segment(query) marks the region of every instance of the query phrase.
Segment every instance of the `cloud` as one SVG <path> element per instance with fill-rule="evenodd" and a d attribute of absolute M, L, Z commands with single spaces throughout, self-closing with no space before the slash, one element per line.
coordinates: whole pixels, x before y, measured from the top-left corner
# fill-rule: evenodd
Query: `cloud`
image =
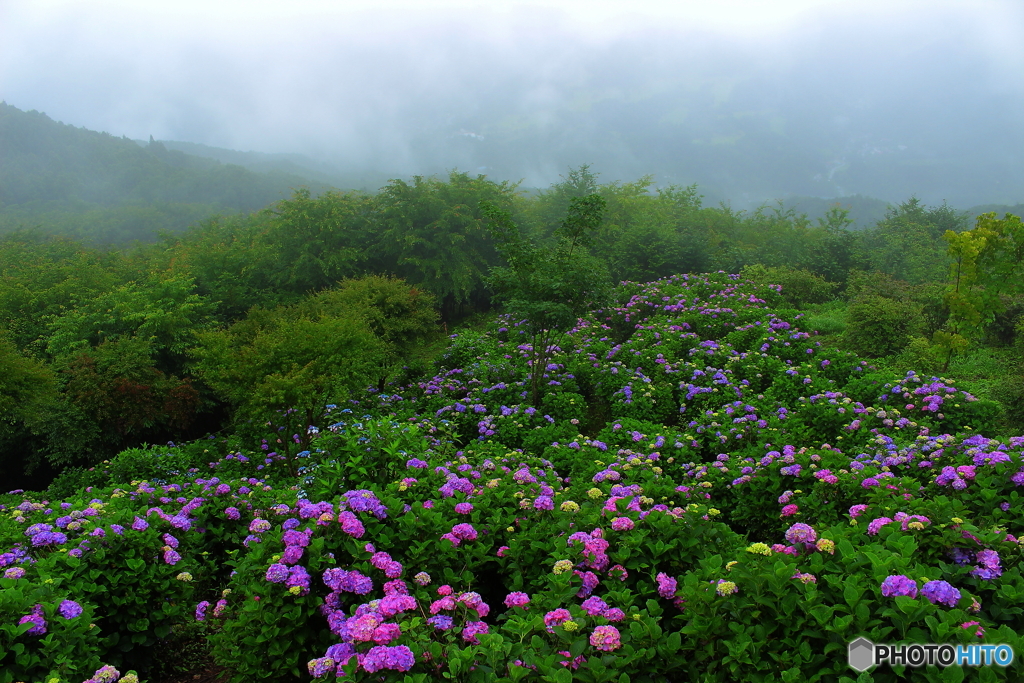
<path fill-rule="evenodd" d="M 14 0 L 0 9 L 0 96 L 17 107 L 38 109 L 68 123 L 138 138 L 179 139 L 238 149 L 315 154 L 345 165 L 406 174 L 460 166 L 539 184 L 557 179 L 567 165 L 595 162 L 613 179 L 653 172 L 681 181 L 716 182 L 760 196 L 781 187 L 754 177 L 742 164 L 789 163 L 788 192 L 811 192 L 813 176 L 841 178 L 851 159 L 884 156 L 902 145 L 913 154 L 949 155 L 949 149 L 1003 150 L 1020 136 L 1007 113 L 1022 102 L 1024 16 L 1018 3 L 995 0 L 920 2 L 830 1 L 617 2 L 597 0 L 542 3 L 447 1 L 303 2 L 91 2 Z"/>

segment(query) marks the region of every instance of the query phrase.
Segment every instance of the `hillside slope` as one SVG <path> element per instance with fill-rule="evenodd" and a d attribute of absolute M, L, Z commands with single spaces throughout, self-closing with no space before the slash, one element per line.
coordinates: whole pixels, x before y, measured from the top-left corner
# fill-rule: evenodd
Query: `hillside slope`
<path fill-rule="evenodd" d="M 316 192 L 327 188 L 323 183 L 312 183 L 303 177 L 279 172 L 257 173 L 239 166 L 168 149 L 156 141 L 142 148 L 132 140 L 59 123 L 39 112 L 22 110 L 0 102 L 0 212 L 0 233 L 36 226 L 42 230 L 102 242 L 152 239 L 161 230 L 177 231 L 213 213 L 252 212 L 291 194 L 293 188 L 308 187 Z"/>

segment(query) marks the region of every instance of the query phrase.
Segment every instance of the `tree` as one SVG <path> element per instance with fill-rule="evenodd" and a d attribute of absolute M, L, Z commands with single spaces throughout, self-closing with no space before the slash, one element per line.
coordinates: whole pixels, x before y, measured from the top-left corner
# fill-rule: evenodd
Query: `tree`
<path fill-rule="evenodd" d="M 548 237 L 555 232 L 566 214 L 573 199 L 601 193 L 601 189 L 597 182 L 598 174 L 592 171 L 588 163 L 575 168 L 570 168 L 566 176 L 560 176 L 562 180 L 543 191 L 531 202 L 530 212 L 535 216 L 534 220 L 539 224 L 535 226 L 543 237 Z"/>
<path fill-rule="evenodd" d="M 944 267 L 944 250 L 943 237 L 947 232 L 960 233 L 967 228 L 966 213 L 957 211 L 945 204 L 931 208 L 924 205 L 915 196 L 907 201 L 889 210 L 885 218 L 872 229 L 863 233 L 861 246 L 872 270 L 879 270 L 912 284 L 941 280 Z"/>
<path fill-rule="evenodd" d="M 51 369 L 39 361 L 19 353 L 16 345 L 4 336 L 0 336 L 0 444 L 6 445 L 20 434 L 42 432 L 46 426 L 46 414 L 51 403 L 56 397 L 56 380 Z M 17 470 L 32 465 L 31 459 L 23 457 L 26 449 L 23 442 L 18 449 L 0 449 L 0 453 L 16 452 L 13 462 L 8 462 L 6 458 L 0 460 L 0 474 L 21 474 Z"/>
<path fill-rule="evenodd" d="M 485 303 L 485 281 L 489 267 L 498 264 L 498 255 L 485 228 L 480 202 L 486 201 L 506 209 L 511 208 L 516 185 L 505 182 L 495 183 L 480 175 L 471 178 L 467 173 L 452 172 L 446 181 L 416 176 L 411 184 L 395 179 L 374 199 L 375 258 L 368 268 L 374 272 L 396 274 L 414 286 L 431 292 L 440 301 L 443 319 L 450 320 L 468 303 Z"/>
<path fill-rule="evenodd" d="M 177 276 L 165 277 L 153 275 L 141 282 L 130 282 L 86 301 L 52 320 L 46 350 L 52 358 L 65 358 L 106 342 L 135 338 L 145 340 L 159 370 L 178 374 L 183 370 L 188 350 L 196 344 L 196 333 L 211 324 L 212 303 L 195 293 L 195 286 L 191 278 Z"/>
<path fill-rule="evenodd" d="M 945 369 L 949 364 L 953 355 L 965 349 L 972 339 L 980 337 L 1005 306 L 1002 295 L 1024 291 L 1024 224 L 1019 217 L 1007 213 L 1003 219 L 997 219 L 993 212 L 978 216 L 974 230 L 957 233 L 950 230 L 945 233 L 944 238 L 948 245 L 947 255 L 952 259 L 944 299 L 950 314 L 945 328 L 935 333 L 934 340 L 946 353 Z"/>
<path fill-rule="evenodd" d="M 49 418 L 65 429 L 55 427 L 48 435 L 46 457 L 57 466 L 97 461 L 145 441 L 166 439 L 168 432 L 179 434 L 190 426 L 200 409 L 200 395 L 191 380 L 163 372 L 154 365 L 154 340 L 141 336 L 121 336 L 61 357 L 57 362 L 62 386 L 61 395 L 48 412 Z"/>
<path fill-rule="evenodd" d="M 605 202 L 600 195 L 592 194 L 585 197 L 572 199 L 566 216 L 556 234 L 557 242 L 553 249 L 542 248 L 524 238 L 508 212 L 492 204 L 482 204 L 482 210 L 489 220 L 489 230 L 509 266 L 492 268 L 489 283 L 511 316 L 524 325 L 532 340 L 529 360 L 529 394 L 532 405 L 539 406 L 542 395 L 541 380 L 551 357 L 562 338 L 588 310 L 605 302 L 609 293 L 609 280 L 604 266 L 588 254 L 587 247 L 590 237 L 601 223 Z"/>
<path fill-rule="evenodd" d="M 438 316 L 435 296 L 394 277 L 376 276 L 341 281 L 334 287 L 311 297 L 300 306 L 310 314 L 342 314 L 353 311 L 360 311 L 367 325 L 381 343 L 380 366 L 375 370 L 377 388 L 382 391 L 395 370 L 418 359 L 427 345 L 439 336 Z"/>
<path fill-rule="evenodd" d="M 280 442 L 290 470 L 294 474 L 293 450 L 308 450 L 311 437 L 309 427 L 316 424 L 328 403 L 343 403 L 353 390 L 366 386 L 382 362 L 383 348 L 359 308 L 328 310 L 314 306 L 293 305 L 267 309 L 253 309 L 246 318 L 225 329 L 200 333 L 200 346 L 193 350 L 196 373 L 233 407 L 236 426 L 265 425 L 278 418 L 289 431 Z"/>
<path fill-rule="evenodd" d="M 279 268 L 272 276 L 272 286 L 299 295 L 327 288 L 339 280 L 356 275 L 362 269 L 365 259 L 368 224 L 372 199 L 360 193 L 327 192 L 314 200 L 308 190 L 302 189 L 295 192 L 292 198 L 280 201 L 267 211 L 272 215 L 267 238 L 273 244 Z"/>

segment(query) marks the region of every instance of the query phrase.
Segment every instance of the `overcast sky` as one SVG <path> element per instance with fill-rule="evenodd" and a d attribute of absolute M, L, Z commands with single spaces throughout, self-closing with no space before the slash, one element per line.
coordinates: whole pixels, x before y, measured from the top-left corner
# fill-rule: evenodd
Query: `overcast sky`
<path fill-rule="evenodd" d="M 698 182 L 728 195 L 875 193 L 893 186 L 881 175 L 900 166 L 918 174 L 892 192 L 914 192 L 927 199 L 1023 201 L 1024 3 L 1014 0 L 886 0 L 741 0 L 480 2 L 419 0 L 414 2 L 154 0 L 94 1 L 0 0 L 0 98 L 21 109 L 36 109 L 66 123 L 130 137 L 188 141 L 241 150 L 303 153 L 349 167 L 366 167 L 397 174 L 428 173 L 455 166 L 539 185 L 556 180 L 569 164 L 594 163 L 606 181 L 654 173 L 659 182 Z M 976 179 L 957 186 L 957 173 Z"/>

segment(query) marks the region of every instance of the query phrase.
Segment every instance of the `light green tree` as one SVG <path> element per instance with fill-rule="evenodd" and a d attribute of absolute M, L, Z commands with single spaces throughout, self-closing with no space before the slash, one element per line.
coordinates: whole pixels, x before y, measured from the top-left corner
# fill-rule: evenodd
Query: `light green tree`
<path fill-rule="evenodd" d="M 200 344 L 192 353 L 195 358 L 194 371 L 233 409 L 236 426 L 251 436 L 267 430 L 261 428 L 271 422 L 285 428 L 278 451 L 286 457 L 290 471 L 295 472 L 294 453 L 308 449 L 311 438 L 309 427 L 315 425 L 329 403 L 344 403 L 351 393 L 369 384 L 383 363 L 384 346 L 371 328 L 363 308 L 317 307 L 307 303 L 270 309 L 253 309 L 245 319 L 225 329 L 199 334 Z"/>
<path fill-rule="evenodd" d="M 953 260 L 943 299 L 950 313 L 947 324 L 933 336 L 933 341 L 946 352 L 946 369 L 954 355 L 966 349 L 971 341 L 982 336 L 986 328 L 1004 308 L 1002 295 L 1024 292 L 1024 224 L 1019 217 L 1007 213 L 1003 219 L 997 219 L 993 212 L 978 217 L 974 229 L 963 232 L 948 231 L 943 235 L 948 247 L 947 254 Z"/>

